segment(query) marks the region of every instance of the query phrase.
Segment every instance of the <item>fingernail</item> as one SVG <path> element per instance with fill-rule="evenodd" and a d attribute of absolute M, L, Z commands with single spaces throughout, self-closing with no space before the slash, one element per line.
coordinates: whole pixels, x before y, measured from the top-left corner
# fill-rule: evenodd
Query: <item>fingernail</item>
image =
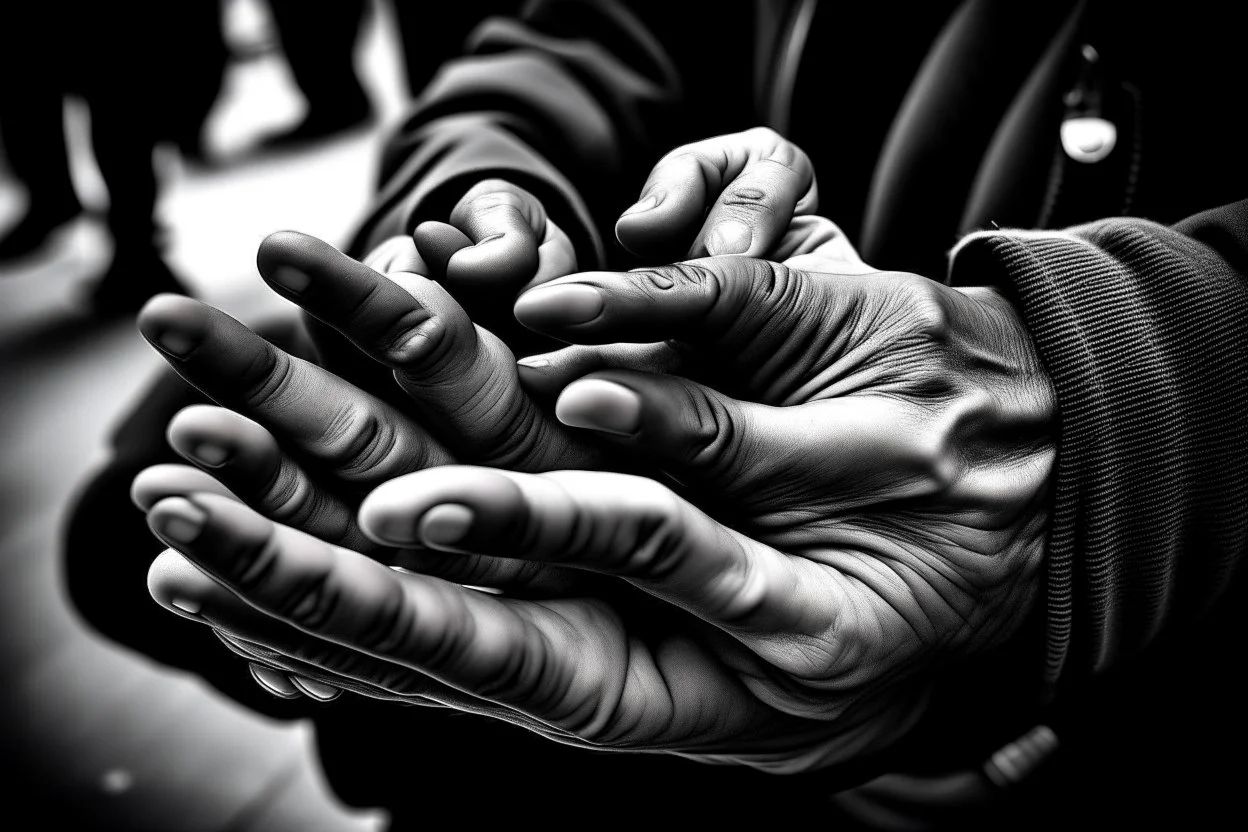
<path fill-rule="evenodd" d="M 518 366 L 534 369 L 543 369 L 551 366 L 551 362 L 547 359 L 537 356 L 519 358 L 516 362 Z"/>
<path fill-rule="evenodd" d="M 651 210 L 659 205 L 659 200 L 657 196 L 653 194 L 649 194 L 642 198 L 623 212 L 620 216 L 626 216 Z"/>
<path fill-rule="evenodd" d="M 556 404 L 556 416 L 564 424 L 575 427 L 587 428 L 622 435 L 634 434 L 640 426 L 641 416 L 641 400 L 635 391 L 618 384 L 600 379 L 585 379 L 573 383 L 564 390 Z"/>
<path fill-rule="evenodd" d="M 209 467 L 218 467 L 224 464 L 230 457 L 230 452 L 227 448 L 214 443 L 204 442 L 193 446 L 190 450 L 191 456 L 198 462 Z"/>
<path fill-rule="evenodd" d="M 426 544 L 435 547 L 455 544 L 465 537 L 472 525 L 474 518 L 472 510 L 466 506 L 457 504 L 442 504 L 429 509 L 422 518 L 419 525 L 419 535 Z"/>
<path fill-rule="evenodd" d="M 309 697 L 322 701 L 329 701 L 338 697 L 341 693 L 341 689 L 312 680 L 305 677 L 292 675 L 289 680 L 295 687 Z"/>
<path fill-rule="evenodd" d="M 195 341 L 185 335 L 174 330 L 165 330 L 156 335 L 154 339 L 159 347 L 164 351 L 176 357 L 182 357 L 189 353 L 195 345 Z"/>
<path fill-rule="evenodd" d="M 305 290 L 311 281 L 310 276 L 301 270 L 288 266 L 278 266 L 270 276 L 270 280 L 293 294 L 298 294 Z"/>
<path fill-rule="evenodd" d="M 538 287 L 521 295 L 514 307 L 514 314 L 527 325 L 539 328 L 567 326 L 589 322 L 600 315 L 605 305 L 601 293 L 594 287 L 582 284 L 563 285 Z"/>
<path fill-rule="evenodd" d="M 717 224 L 707 236 L 706 245 L 708 253 L 712 255 L 722 255 L 741 254 L 747 252 L 752 242 L 752 234 L 748 225 L 736 220 L 726 220 Z"/>
<path fill-rule="evenodd" d="M 285 675 L 258 665 L 250 664 L 249 669 L 254 680 L 262 687 L 270 693 L 281 698 L 290 699 L 298 696 L 300 692 Z"/>
<path fill-rule="evenodd" d="M 175 607 L 190 615 L 198 615 L 202 609 L 202 605 L 197 600 L 175 597 L 170 599 L 170 604 Z"/>
<path fill-rule="evenodd" d="M 162 502 L 155 520 L 157 528 L 161 535 L 171 540 L 182 543 L 189 543 L 199 535 L 206 519 L 206 514 L 196 506 L 183 498 L 173 498 Z"/>

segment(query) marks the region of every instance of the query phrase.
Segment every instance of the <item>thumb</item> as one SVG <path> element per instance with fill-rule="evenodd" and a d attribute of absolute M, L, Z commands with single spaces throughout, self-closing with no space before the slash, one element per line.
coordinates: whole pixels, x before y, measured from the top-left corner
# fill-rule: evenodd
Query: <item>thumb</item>
<path fill-rule="evenodd" d="M 809 274 L 772 261 L 724 255 L 628 272 L 581 272 L 528 290 L 518 298 L 513 311 L 522 325 L 573 344 L 648 343 L 673 340 L 698 349 L 714 348 L 716 360 L 739 364 L 744 353 L 768 354 L 812 331 L 827 328 L 828 316 L 837 305 L 844 306 L 851 291 L 840 292 L 826 280 L 812 280 Z"/>
<path fill-rule="evenodd" d="M 712 388 L 679 377 L 624 370 L 604 370 L 575 381 L 564 389 L 554 408 L 558 419 L 570 427 L 593 431 L 601 439 L 624 448 L 687 487 L 699 502 L 712 495 L 719 510 L 745 510 L 748 517 L 766 513 L 782 503 L 786 510 L 843 505 L 905 494 L 913 485 L 911 478 L 888 479 L 880 471 L 905 468 L 916 454 L 911 446 L 878 425 L 901 423 L 903 415 L 883 397 L 836 398 L 781 408 L 732 398 Z M 716 515 L 709 504 L 698 505 Z"/>

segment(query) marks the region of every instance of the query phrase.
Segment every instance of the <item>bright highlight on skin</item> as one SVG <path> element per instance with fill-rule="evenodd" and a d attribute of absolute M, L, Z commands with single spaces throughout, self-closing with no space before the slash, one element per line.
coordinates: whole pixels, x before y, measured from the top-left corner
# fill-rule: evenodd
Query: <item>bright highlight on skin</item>
<path fill-rule="evenodd" d="M 556 415 L 563 424 L 627 436 L 637 431 L 640 425 L 642 401 L 633 390 L 616 383 L 600 379 L 585 379 L 573 383 L 564 390 L 556 405 Z"/>
<path fill-rule="evenodd" d="M 425 513 L 420 523 L 418 532 L 422 541 L 431 546 L 443 546 L 457 543 L 465 537 L 470 529 L 474 520 L 474 515 L 471 509 L 466 506 L 457 504 L 444 504 L 435 506 Z"/>

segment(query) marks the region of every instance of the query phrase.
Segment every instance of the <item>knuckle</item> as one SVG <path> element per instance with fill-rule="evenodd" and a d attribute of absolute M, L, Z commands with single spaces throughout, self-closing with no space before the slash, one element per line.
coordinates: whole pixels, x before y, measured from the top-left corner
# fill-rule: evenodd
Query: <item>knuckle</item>
<path fill-rule="evenodd" d="M 401 313 L 389 323 L 382 326 L 375 341 L 378 354 L 382 361 L 392 368 L 399 367 L 412 360 L 420 351 L 417 347 L 423 347 L 427 344 L 426 324 L 433 318 L 424 308 L 417 306 Z"/>
<path fill-rule="evenodd" d="M 769 147 L 775 145 L 788 144 L 787 140 L 772 128 L 760 125 L 746 130 L 743 135 L 747 141 L 758 146 L 765 147 Z"/>
<path fill-rule="evenodd" d="M 623 559 L 619 567 L 623 573 L 644 576 L 647 580 L 661 581 L 681 565 L 686 542 L 683 532 L 685 519 L 682 503 L 672 491 L 656 481 L 643 479 L 636 484 L 634 494 L 642 509 L 638 514 L 638 521 L 633 531 L 634 545 L 620 548 Z"/>
<path fill-rule="evenodd" d="M 390 353 L 400 382 L 415 385 L 429 385 L 451 382 L 462 370 L 462 363 L 477 352 L 476 329 L 466 322 L 462 327 L 442 316 L 428 319 L 405 339 L 396 344 Z"/>
<path fill-rule="evenodd" d="M 786 140 L 782 140 L 765 156 L 757 163 L 766 171 L 783 176 L 797 176 L 804 179 L 813 178 L 813 165 L 805 152 L 792 143 Z"/>
<path fill-rule="evenodd" d="M 699 148 L 699 144 L 688 144 L 680 146 L 670 151 L 661 157 L 657 166 L 665 166 L 682 159 L 685 159 L 692 163 L 700 165 L 703 160 L 707 158 L 703 152 Z"/>
<path fill-rule="evenodd" d="M 334 591 L 330 582 L 328 570 L 320 570 L 294 583 L 272 604 L 275 612 L 299 626 L 314 631 L 324 630 L 336 611 L 339 601 L 339 595 Z"/>
<path fill-rule="evenodd" d="M 384 361 L 393 363 L 401 353 L 401 348 L 413 337 L 413 331 L 432 318 L 427 310 L 414 301 L 405 308 L 397 308 L 380 297 L 384 285 L 379 278 L 348 310 L 344 323 L 347 331 L 360 334 L 366 347 Z"/>
<path fill-rule="evenodd" d="M 284 459 L 276 473 L 264 486 L 255 508 L 271 520 L 315 535 L 331 542 L 341 541 L 347 538 L 351 529 L 349 517 L 333 510 L 328 494 L 318 489 L 308 477 L 289 459 Z"/>
<path fill-rule="evenodd" d="M 718 270 L 710 268 L 700 262 L 682 262 L 670 266 L 659 272 L 653 272 L 671 281 L 672 288 L 681 287 L 700 289 L 719 286 L 721 278 Z"/>
<path fill-rule="evenodd" d="M 729 218 L 744 222 L 748 225 L 761 222 L 767 224 L 779 217 L 773 202 L 774 195 L 771 182 L 763 182 L 757 184 L 736 184 L 724 192 L 720 199 L 720 205 Z"/>
<path fill-rule="evenodd" d="M 687 463 L 704 475 L 715 477 L 732 465 L 732 451 L 736 446 L 736 426 L 724 404 L 700 389 L 687 387 L 683 389 L 687 404 L 683 410 L 687 419 L 684 454 Z"/>
<path fill-rule="evenodd" d="M 942 286 L 927 278 L 916 275 L 910 275 L 905 278 L 907 282 L 907 291 L 908 315 L 914 331 L 933 340 L 943 340 L 948 336 L 950 328 L 950 316 L 945 292 Z"/>
<path fill-rule="evenodd" d="M 694 261 L 687 261 L 652 269 L 642 269 L 632 272 L 638 282 L 639 287 L 648 294 L 653 291 L 663 293 L 692 291 L 696 293 L 710 292 L 713 299 L 718 296 L 722 278 L 718 269 L 712 269 L 701 263 Z"/>
<path fill-rule="evenodd" d="M 959 479 L 961 467 L 951 424 L 947 421 L 936 425 L 930 430 L 915 437 L 908 451 L 910 467 L 922 484 L 924 494 L 935 495 L 947 493 Z"/>
<path fill-rule="evenodd" d="M 393 584 L 373 610 L 370 618 L 365 626 L 360 629 L 355 640 L 364 650 L 383 655 L 392 655 L 402 652 L 413 641 L 415 623 L 410 613 L 404 593 L 399 585 Z"/>
<path fill-rule="evenodd" d="M 226 579 L 246 593 L 264 589 L 275 570 L 279 560 L 280 552 L 272 529 L 261 539 L 250 543 L 237 546 L 227 566 L 223 568 Z"/>
<path fill-rule="evenodd" d="M 775 600 L 764 577 L 757 569 L 751 568 L 752 561 L 747 560 L 718 574 L 708 596 L 717 601 L 714 613 L 717 619 L 729 625 L 746 626 L 773 610 Z"/>
<path fill-rule="evenodd" d="M 750 288 L 757 298 L 773 306 L 778 304 L 795 303 L 803 284 L 802 272 L 789 268 L 782 264 L 766 260 L 748 259 L 750 274 Z"/>
<path fill-rule="evenodd" d="M 349 480 L 365 479 L 382 465 L 394 453 L 397 442 L 396 430 L 389 420 L 383 418 L 372 409 L 354 402 L 344 402 L 324 427 L 318 446 L 327 457 L 332 460 L 340 476 Z"/>
<path fill-rule="evenodd" d="M 471 201 L 484 196 L 501 195 L 516 196 L 528 193 L 524 189 L 506 180 L 499 178 L 489 178 L 478 181 L 465 194 L 464 201 Z"/>
<path fill-rule="evenodd" d="M 242 372 L 243 385 L 241 395 L 244 403 L 251 408 L 261 408 L 279 403 L 290 394 L 293 378 L 295 374 L 295 363 L 289 355 L 275 348 L 256 351 Z"/>
<path fill-rule="evenodd" d="M 478 215 L 495 211 L 513 209 L 525 210 L 532 198 L 528 192 L 506 181 L 497 179 L 486 179 L 476 184 L 467 192 L 452 214 L 452 221 L 457 222 L 471 215 Z"/>
<path fill-rule="evenodd" d="M 295 525 L 305 518 L 301 516 L 306 510 L 303 505 L 308 501 L 310 483 L 301 476 L 290 459 L 283 456 L 278 463 L 265 478 L 259 481 L 259 486 L 255 493 L 255 507 L 273 521 L 289 525 Z"/>

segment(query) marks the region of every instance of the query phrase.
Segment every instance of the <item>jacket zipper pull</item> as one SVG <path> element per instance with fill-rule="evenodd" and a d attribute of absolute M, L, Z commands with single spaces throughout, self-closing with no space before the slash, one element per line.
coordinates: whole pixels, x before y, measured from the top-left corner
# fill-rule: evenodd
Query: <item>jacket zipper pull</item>
<path fill-rule="evenodd" d="M 1098 52 L 1090 44 L 1084 44 L 1080 51 L 1080 69 L 1075 86 L 1064 95 L 1065 114 L 1061 127 L 1061 143 L 1067 155 L 1073 160 L 1084 163 L 1096 163 L 1107 157 L 1113 150 L 1117 140 L 1116 126 L 1104 116 L 1104 79 Z"/>

